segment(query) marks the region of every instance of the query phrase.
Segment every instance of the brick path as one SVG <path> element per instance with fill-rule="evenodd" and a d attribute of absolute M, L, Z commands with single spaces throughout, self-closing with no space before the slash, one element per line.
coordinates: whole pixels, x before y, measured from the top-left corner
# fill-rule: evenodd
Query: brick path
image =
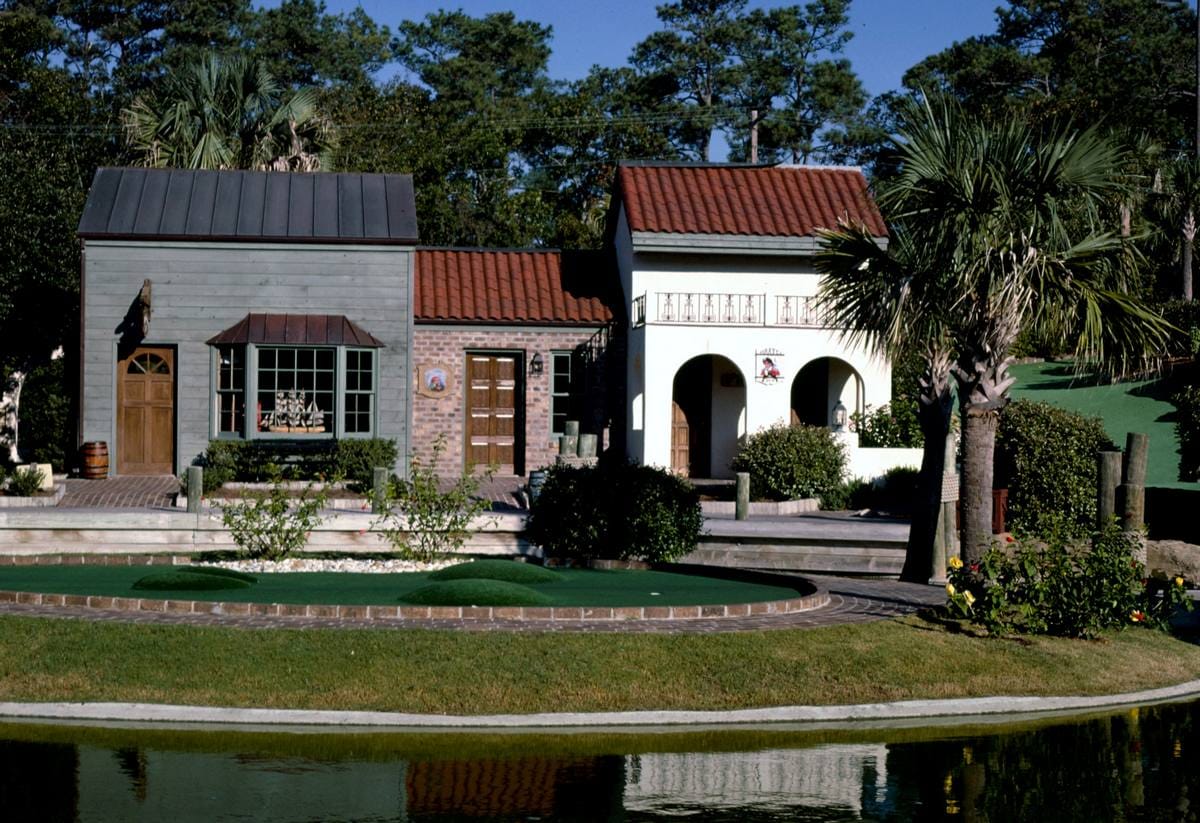
<path fill-rule="evenodd" d="M 118 477 L 100 480 L 90 480 L 69 478 L 65 480 L 66 492 L 57 506 L 67 508 L 149 508 L 172 507 L 174 494 L 179 491 L 179 483 L 173 475 L 164 476 Z"/>
<path fill-rule="evenodd" d="M 874 621 L 911 613 L 924 606 L 944 603 L 945 595 L 941 588 L 901 582 L 804 575 L 829 594 L 829 604 L 816 609 L 787 615 L 765 615 L 741 618 L 625 621 L 616 620 L 542 621 L 529 620 L 409 619 L 360 620 L 337 618 L 191 614 L 105 610 L 82 607 L 0 603 L 0 614 L 81 619 L 92 621 L 160 625 L 223 626 L 254 629 L 287 628 L 447 629 L 476 631 L 547 632 L 694 634 L 791 628 L 812 628 Z"/>

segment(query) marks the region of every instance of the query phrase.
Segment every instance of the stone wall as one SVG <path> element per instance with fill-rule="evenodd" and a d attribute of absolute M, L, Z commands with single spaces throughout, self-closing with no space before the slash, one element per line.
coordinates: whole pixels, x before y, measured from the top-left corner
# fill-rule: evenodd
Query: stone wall
<path fill-rule="evenodd" d="M 521 370 L 518 374 L 518 405 L 523 382 L 524 408 L 524 473 L 553 463 L 558 451 L 558 438 L 551 435 L 550 405 L 552 370 L 551 352 L 570 351 L 591 338 L 597 329 L 588 327 L 523 327 L 476 325 L 436 325 L 417 322 L 414 329 L 412 390 L 413 394 L 412 448 L 421 461 L 429 461 L 432 453 L 432 445 L 439 434 L 446 435 L 446 448 L 437 467 L 442 476 L 457 476 L 464 464 L 466 400 L 464 383 L 467 351 L 520 353 Z M 435 365 L 445 368 L 449 377 L 446 391 L 436 398 L 417 393 L 421 368 Z M 529 364 L 535 353 L 540 354 L 545 367 L 541 374 L 530 373 Z"/>

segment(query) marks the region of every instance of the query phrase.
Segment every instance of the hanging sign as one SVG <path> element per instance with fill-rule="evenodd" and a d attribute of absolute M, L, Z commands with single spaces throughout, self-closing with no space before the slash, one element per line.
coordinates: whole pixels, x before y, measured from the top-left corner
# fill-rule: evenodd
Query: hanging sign
<path fill-rule="evenodd" d="M 763 384 L 774 384 L 780 382 L 783 378 L 782 366 L 783 352 L 775 349 L 766 349 L 755 352 L 755 367 L 756 381 Z"/>

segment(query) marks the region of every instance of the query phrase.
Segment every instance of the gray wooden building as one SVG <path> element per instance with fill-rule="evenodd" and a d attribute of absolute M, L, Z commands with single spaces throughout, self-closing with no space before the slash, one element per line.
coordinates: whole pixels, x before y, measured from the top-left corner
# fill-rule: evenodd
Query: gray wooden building
<path fill-rule="evenodd" d="M 122 475 L 180 473 L 216 438 L 316 439 L 350 437 L 395 438 L 400 456 L 408 454 L 411 423 L 412 261 L 417 232 L 412 181 L 409 175 L 156 170 L 106 168 L 97 170 L 79 227 L 82 246 L 80 441 L 107 441 L 111 473 Z"/>

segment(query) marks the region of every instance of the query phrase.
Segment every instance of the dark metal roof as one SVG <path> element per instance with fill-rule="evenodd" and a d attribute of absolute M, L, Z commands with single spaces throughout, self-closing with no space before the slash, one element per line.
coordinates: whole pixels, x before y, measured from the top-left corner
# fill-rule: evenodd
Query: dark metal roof
<path fill-rule="evenodd" d="M 221 332 L 207 341 L 208 345 L 220 345 L 252 343 L 257 344 L 338 345 L 380 348 L 386 345 L 342 315 L 290 314 L 259 314 L 251 313 L 233 326 Z"/>
<path fill-rule="evenodd" d="M 95 174 L 78 229 L 79 237 L 100 238 L 410 244 L 418 240 L 412 175 L 397 174 L 306 173 L 125 168 L 99 168 Z"/>

